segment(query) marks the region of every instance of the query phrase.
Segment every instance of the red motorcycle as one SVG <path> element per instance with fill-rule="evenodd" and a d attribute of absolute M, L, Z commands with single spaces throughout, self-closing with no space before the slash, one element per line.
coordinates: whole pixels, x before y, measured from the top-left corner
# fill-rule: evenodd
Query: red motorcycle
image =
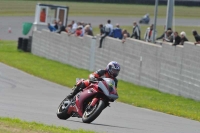
<path fill-rule="evenodd" d="M 94 81 L 91 81 L 91 84 L 87 87 L 81 91 L 71 99 L 69 99 L 65 98 L 61 103 L 58 108 L 57 112 L 57 116 L 59 119 L 63 119 L 65 120 L 71 117 L 75 117 L 82 118 L 82 121 L 85 123 L 90 123 L 96 119 L 99 116 L 103 109 L 105 109 L 110 103 L 108 102 L 112 102 L 115 101 L 118 97 L 117 91 L 115 87 L 115 83 L 113 79 L 107 78 L 100 78 Z"/>

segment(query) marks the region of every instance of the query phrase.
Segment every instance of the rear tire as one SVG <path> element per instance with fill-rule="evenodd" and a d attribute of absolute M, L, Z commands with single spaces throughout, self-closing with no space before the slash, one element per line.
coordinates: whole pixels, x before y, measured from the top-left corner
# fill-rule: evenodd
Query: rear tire
<path fill-rule="evenodd" d="M 85 123 L 90 123 L 96 119 L 100 114 L 105 107 L 105 104 L 103 100 L 100 100 L 99 103 L 98 103 L 89 111 L 86 109 L 82 117 L 82 121 Z"/>
<path fill-rule="evenodd" d="M 60 119 L 64 120 L 68 119 L 71 115 L 67 114 L 69 106 L 70 106 L 71 102 L 72 101 L 69 101 L 66 97 L 61 103 L 58 108 L 57 113 L 57 117 Z"/>

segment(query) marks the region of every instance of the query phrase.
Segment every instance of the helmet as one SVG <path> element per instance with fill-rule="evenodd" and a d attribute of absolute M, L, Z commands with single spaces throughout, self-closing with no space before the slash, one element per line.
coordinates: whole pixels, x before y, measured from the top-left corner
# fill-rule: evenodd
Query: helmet
<path fill-rule="evenodd" d="M 115 77 L 117 77 L 119 73 L 120 69 L 120 65 L 115 61 L 111 61 L 110 64 L 109 62 L 106 68 L 106 70 L 107 70 L 109 75 L 114 78 Z"/>

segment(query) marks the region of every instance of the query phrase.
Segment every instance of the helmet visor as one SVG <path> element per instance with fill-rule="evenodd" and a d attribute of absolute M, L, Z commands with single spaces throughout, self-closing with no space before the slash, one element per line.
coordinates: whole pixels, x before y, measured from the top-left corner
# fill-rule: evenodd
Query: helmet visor
<path fill-rule="evenodd" d="M 119 72 L 120 71 L 112 68 L 112 73 L 114 77 L 118 76 Z"/>

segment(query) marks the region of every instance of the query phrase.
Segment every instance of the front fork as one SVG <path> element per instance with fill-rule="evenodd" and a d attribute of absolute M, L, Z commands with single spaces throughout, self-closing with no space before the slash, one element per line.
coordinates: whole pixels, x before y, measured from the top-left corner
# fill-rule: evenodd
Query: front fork
<path fill-rule="evenodd" d="M 91 107 L 94 107 L 95 105 L 99 100 L 98 98 L 94 97 L 92 100 L 92 102 L 90 104 Z"/>
<path fill-rule="evenodd" d="M 89 106 L 88 109 L 90 109 L 96 105 L 96 103 L 101 99 L 99 99 L 95 97 L 92 99 L 92 101 Z M 111 104 L 109 102 L 105 102 L 106 106 L 105 104 L 105 109 L 107 106 L 111 107 L 109 105 Z"/>

